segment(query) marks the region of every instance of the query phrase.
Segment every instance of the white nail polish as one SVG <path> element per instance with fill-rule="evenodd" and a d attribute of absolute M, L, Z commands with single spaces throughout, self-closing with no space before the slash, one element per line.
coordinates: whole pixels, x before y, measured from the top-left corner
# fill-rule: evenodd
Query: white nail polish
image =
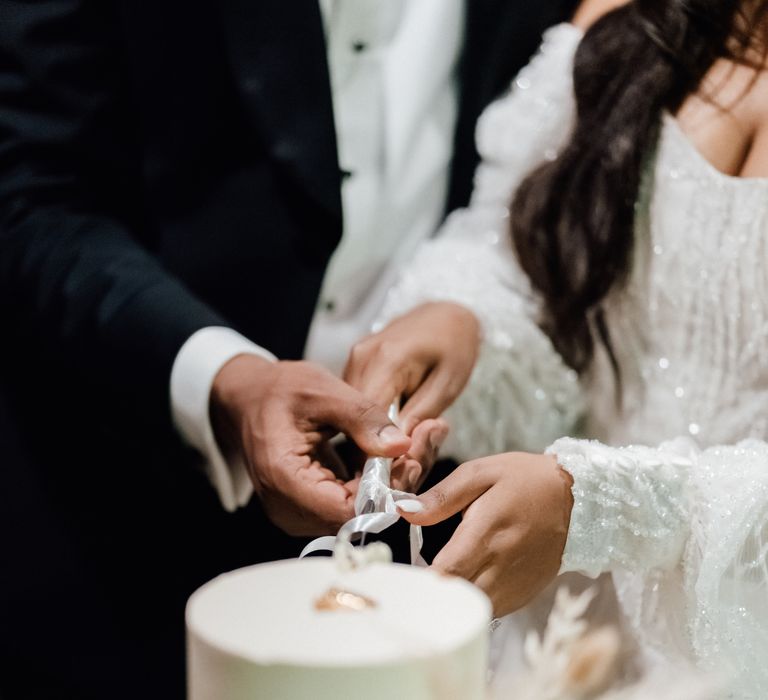
<path fill-rule="evenodd" d="M 424 508 L 423 504 L 419 501 L 414 499 L 404 499 L 396 502 L 396 506 L 401 510 L 407 513 L 411 513 L 412 514 L 421 512 Z"/>

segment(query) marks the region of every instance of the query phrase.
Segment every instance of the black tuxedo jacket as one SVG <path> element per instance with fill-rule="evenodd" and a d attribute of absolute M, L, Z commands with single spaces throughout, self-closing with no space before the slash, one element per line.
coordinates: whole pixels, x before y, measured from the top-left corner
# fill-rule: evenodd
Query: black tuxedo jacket
<path fill-rule="evenodd" d="M 266 524 L 257 504 L 227 515 L 170 425 L 169 372 L 178 349 L 194 331 L 210 325 L 229 325 L 284 358 L 299 358 L 327 262 L 341 235 L 340 179 L 322 24 L 317 0 L 44 0 L 0 0 L 0 307 L 4 339 L 0 346 L 0 698 L 171 698 L 183 696 L 183 605 L 194 587 L 223 570 L 278 556 L 295 556 L 299 547 Z M 472 137 L 476 118 L 534 52 L 543 29 L 568 15 L 574 0 L 467 0 L 467 30 L 461 70 L 461 99 L 448 209 L 467 202 L 476 159 Z"/>

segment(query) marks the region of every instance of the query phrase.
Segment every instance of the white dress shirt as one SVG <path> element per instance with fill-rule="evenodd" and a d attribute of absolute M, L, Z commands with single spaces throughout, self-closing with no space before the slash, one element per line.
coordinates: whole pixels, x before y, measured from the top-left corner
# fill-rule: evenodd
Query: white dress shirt
<path fill-rule="evenodd" d="M 458 102 L 456 71 L 462 43 L 464 0 L 319 0 L 325 26 L 340 166 L 345 174 L 342 185 L 343 235 L 328 267 L 304 355 L 340 374 L 352 344 L 367 333 L 402 263 L 410 258 L 419 243 L 433 234 L 441 221 L 446 199 Z M 172 368 L 170 392 L 174 421 L 183 438 L 204 456 L 209 476 L 227 510 L 246 504 L 253 490 L 244 465 L 227 463 L 218 448 L 209 419 L 209 395 L 214 378 L 223 365 L 238 354 L 249 353 L 275 360 L 272 354 L 229 328 L 205 328 L 191 336 L 180 350 Z"/>

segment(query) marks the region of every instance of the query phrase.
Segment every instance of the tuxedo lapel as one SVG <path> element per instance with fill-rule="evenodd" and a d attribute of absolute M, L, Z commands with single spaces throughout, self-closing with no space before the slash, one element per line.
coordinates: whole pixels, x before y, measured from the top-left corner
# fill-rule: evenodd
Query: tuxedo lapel
<path fill-rule="evenodd" d="M 318 0 L 220 0 L 220 7 L 229 57 L 236 82 L 250 116 L 264 136 L 265 146 L 273 158 L 283 163 L 297 178 L 312 197 L 335 215 L 341 216 L 340 183 L 331 92 L 322 20 Z"/>

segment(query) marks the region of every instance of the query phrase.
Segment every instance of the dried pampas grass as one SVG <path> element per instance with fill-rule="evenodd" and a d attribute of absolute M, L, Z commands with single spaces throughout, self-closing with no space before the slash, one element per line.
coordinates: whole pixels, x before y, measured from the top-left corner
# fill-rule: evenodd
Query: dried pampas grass
<path fill-rule="evenodd" d="M 503 688 L 496 688 L 492 696 L 494 700 L 713 700 L 715 689 L 711 679 L 703 678 L 692 670 L 676 669 L 675 678 L 670 680 L 669 674 L 649 676 L 630 686 L 618 687 L 617 663 L 621 649 L 621 641 L 618 629 L 608 626 L 590 630 L 585 615 L 595 595 L 593 588 L 574 596 L 565 587 L 558 590 L 543 636 L 533 631 L 526 636 L 524 647 L 525 671 L 516 677 L 508 678 Z"/>

